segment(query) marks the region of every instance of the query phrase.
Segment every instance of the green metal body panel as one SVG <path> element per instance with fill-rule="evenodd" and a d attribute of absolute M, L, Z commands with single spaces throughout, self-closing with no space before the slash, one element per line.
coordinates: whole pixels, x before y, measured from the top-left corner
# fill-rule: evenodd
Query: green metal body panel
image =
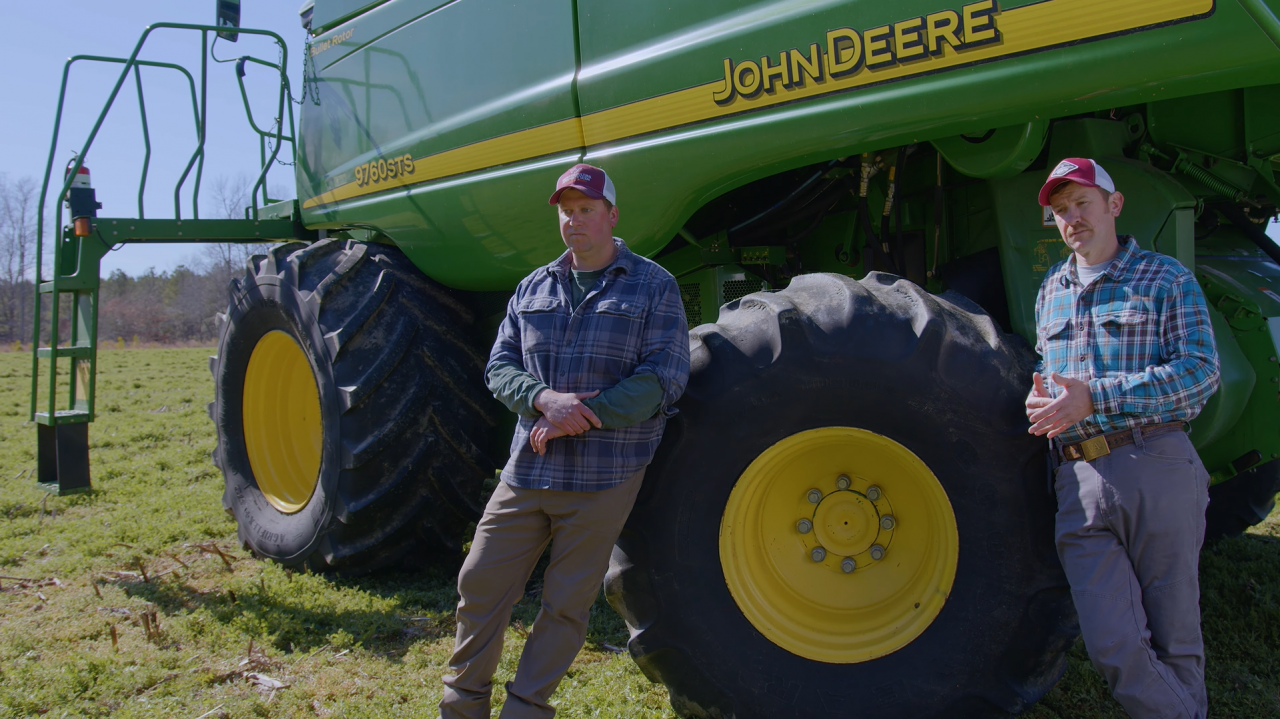
<path fill-rule="evenodd" d="M 329 29 L 337 24 L 380 4 L 386 0 L 319 0 L 314 3 L 312 25 L 313 29 L 317 31 Z"/>
<path fill-rule="evenodd" d="M 1280 362 L 1280 269 L 1234 228 L 1219 228 L 1212 236 L 1199 242 L 1196 274 L 1211 306 L 1219 312 L 1223 321 L 1215 321 L 1215 333 L 1224 365 L 1222 394 L 1232 394 L 1227 366 L 1231 351 L 1228 341 L 1233 340 L 1255 374 L 1255 382 L 1237 381 L 1236 392 L 1239 396 L 1230 399 L 1233 404 L 1244 398 L 1244 406 L 1229 431 L 1213 436 L 1215 441 L 1198 444 L 1202 459 L 1216 482 L 1228 479 L 1252 463 L 1236 467 L 1231 464 L 1256 451 L 1260 462 L 1280 458 Z M 1213 416 L 1197 418 L 1197 426 L 1213 423 Z"/>
<path fill-rule="evenodd" d="M 495 0 L 467 0 L 432 9 L 434 3 L 389 2 L 330 33 L 340 36 L 354 29 L 349 41 L 312 56 L 313 75 L 306 81 L 314 99 L 303 104 L 299 126 L 313 128 L 302 135 L 298 167 L 299 197 L 304 200 L 354 176 L 356 167 L 385 158 L 434 156 L 467 144 L 577 117 L 573 80 L 576 67 L 573 4 L 568 0 L 506 3 Z M 449 284 L 477 289 L 509 289 L 533 267 L 548 260 L 559 241 L 546 200 L 558 174 L 579 156 L 574 152 L 543 162 L 411 186 L 414 192 L 394 191 L 366 196 L 306 214 L 306 222 L 313 227 L 372 226 L 387 234 L 428 274 Z M 447 269 L 476 276 L 469 282 L 447 281 Z M 503 165 L 503 156 L 493 156 L 494 165 Z"/>
<path fill-rule="evenodd" d="M 935 0 L 889 4 L 862 2 L 687 3 L 675 7 L 582 0 L 576 4 L 543 0 L 501 8 L 489 0 L 462 0 L 428 12 L 433 3 L 394 0 L 316 37 L 316 43 L 353 29 L 349 41 L 314 57 L 309 87 L 332 85 L 302 111 L 299 183 L 307 226 L 373 225 L 385 232 L 432 277 L 455 288 L 507 290 L 534 267 L 563 250 L 545 205 L 546 190 L 560 169 L 580 157 L 607 167 L 620 190 L 620 233 L 643 254 L 656 254 L 699 207 L 727 191 L 751 181 L 833 156 L 1022 124 L 1029 121 L 1280 81 L 1280 52 L 1266 30 L 1239 3 L 1128 3 L 1119 15 L 1181 11 L 1184 17 L 1144 29 L 1105 32 L 1127 20 L 1102 13 L 1103 4 L 1064 0 L 1002 8 L 993 21 L 1010 53 L 967 63 L 966 54 L 1001 51 L 983 46 L 855 73 L 856 88 L 812 87 L 813 96 L 780 88 L 706 118 L 692 91 L 723 84 L 725 58 L 737 63 L 824 44 L 828 29 L 847 27 L 862 31 L 964 5 Z M 424 168 L 422 176 L 480 165 L 474 169 L 308 206 L 319 191 L 354 190 L 354 167 L 376 158 L 406 155 Z M 1067 45 L 1013 51 L 1036 33 L 1054 34 L 1063 17 L 1054 8 L 1083 17 L 1098 34 Z M 400 93 L 372 91 L 368 114 L 354 96 L 360 83 L 389 85 Z M 459 113 L 431 107 L 458 97 L 469 115 L 461 128 Z M 411 77 L 434 85 L 423 96 L 432 114 L 423 113 Z M 579 142 L 571 142 L 572 127 L 551 127 L 576 115 L 582 122 Z M 363 68 L 382 62 L 388 70 L 366 75 Z M 533 130 L 564 135 L 548 142 Z M 405 115 L 423 123 L 405 131 Z M 426 12 L 409 22 L 410 5 Z M 356 141 L 356 127 L 367 128 L 368 138 Z M 464 150 L 469 163 L 446 152 Z M 1024 20 L 1034 11 L 1043 27 Z M 348 53 L 330 65 L 327 54 Z M 329 145 L 341 134 L 342 152 Z M 572 69 L 581 66 L 575 93 Z"/>
<path fill-rule="evenodd" d="M 1214 466 L 1221 466 L 1237 457 L 1240 453 L 1230 456 L 1230 441 L 1222 442 L 1236 427 L 1257 384 L 1257 374 L 1242 350 L 1229 324 L 1216 307 L 1209 307 L 1220 363 L 1220 387 L 1193 422 L 1193 443 L 1201 453 L 1210 452 L 1210 460 L 1215 462 Z M 1214 452 L 1223 455 L 1215 458 Z"/>

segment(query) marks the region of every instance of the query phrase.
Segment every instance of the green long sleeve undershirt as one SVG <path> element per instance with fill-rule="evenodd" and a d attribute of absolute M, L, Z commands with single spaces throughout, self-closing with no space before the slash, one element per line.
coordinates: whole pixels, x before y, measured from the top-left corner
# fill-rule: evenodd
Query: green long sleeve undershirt
<path fill-rule="evenodd" d="M 628 377 L 595 397 L 582 401 L 600 419 L 603 429 L 617 429 L 637 424 L 654 416 L 660 407 L 663 396 L 663 390 L 657 376 L 646 373 Z M 534 377 L 514 362 L 503 362 L 491 367 L 486 378 L 486 384 L 497 399 L 517 414 L 530 418 L 537 418 L 542 414 L 532 405 L 538 394 L 549 386 Z"/>
<path fill-rule="evenodd" d="M 603 429 L 616 429 L 635 425 L 653 416 L 661 406 L 663 390 L 657 376 L 646 373 L 627 378 L 596 396 L 582 402 L 600 418 Z M 530 418 L 538 418 L 541 414 L 534 406 L 534 401 L 540 392 L 550 388 L 512 361 L 495 364 L 486 375 L 486 384 L 495 397 L 515 413 Z M 572 296 L 573 307 L 577 307 L 602 273 L 573 271 Z"/>

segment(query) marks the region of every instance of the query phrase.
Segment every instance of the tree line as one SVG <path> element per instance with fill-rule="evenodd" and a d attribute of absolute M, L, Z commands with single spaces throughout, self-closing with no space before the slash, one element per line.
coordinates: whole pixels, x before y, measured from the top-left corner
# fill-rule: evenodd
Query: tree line
<path fill-rule="evenodd" d="M 35 257 L 38 186 L 34 180 L 28 177 L 13 180 L 0 173 L 0 337 L 8 344 L 19 340 L 29 342 L 31 329 L 32 271 Z"/>
<path fill-rule="evenodd" d="M 99 291 L 98 334 L 99 346 L 135 346 L 139 344 L 173 344 L 210 343 L 216 340 L 216 314 L 227 310 L 229 280 L 244 275 L 247 259 L 266 250 L 266 245 L 195 245 L 189 261 L 170 270 L 157 271 L 152 268 L 133 277 L 119 269 L 102 278 Z M 13 180 L 0 173 L 0 340 L 7 349 L 30 349 L 32 333 L 34 263 L 36 251 L 38 183 L 28 177 Z M 212 190 L 214 217 L 241 217 L 248 198 L 247 178 L 215 179 Z M 64 343 L 70 335 L 70 297 L 62 298 L 59 335 Z M 42 344 L 48 341 L 48 325 L 51 314 L 46 302 L 42 308 Z"/>

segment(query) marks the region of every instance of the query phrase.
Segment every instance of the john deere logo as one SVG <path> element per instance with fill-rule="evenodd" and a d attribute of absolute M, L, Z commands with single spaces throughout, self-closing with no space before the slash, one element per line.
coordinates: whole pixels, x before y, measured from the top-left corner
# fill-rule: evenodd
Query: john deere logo
<path fill-rule="evenodd" d="M 997 25 L 998 9 L 995 0 L 984 0 L 962 6 L 960 10 L 946 10 L 860 31 L 847 27 L 828 30 L 824 44 L 811 43 L 806 52 L 795 48 L 778 53 L 776 63 L 773 56 L 736 61 L 726 57 L 723 61 L 724 83 L 713 91 L 713 100 L 720 105 L 728 105 L 738 98 L 749 100 L 764 94 L 795 91 L 811 83 L 821 84 L 829 80 L 849 77 L 864 71 L 872 72 L 897 65 L 929 60 L 941 56 L 947 46 L 960 51 L 999 42 L 1001 35 Z"/>

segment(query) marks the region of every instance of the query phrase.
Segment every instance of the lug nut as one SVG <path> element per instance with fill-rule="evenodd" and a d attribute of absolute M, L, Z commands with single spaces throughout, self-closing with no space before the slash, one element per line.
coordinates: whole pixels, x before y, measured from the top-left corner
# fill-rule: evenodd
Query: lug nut
<path fill-rule="evenodd" d="M 869 551 L 871 558 L 876 561 L 879 561 L 883 559 L 885 555 L 885 550 L 882 546 L 877 544 L 872 546 Z"/>
<path fill-rule="evenodd" d="M 881 489 L 877 486 L 870 486 L 866 492 L 866 496 L 872 501 L 877 501 L 881 498 L 882 494 Z"/>
<path fill-rule="evenodd" d="M 813 504 L 818 504 L 822 500 L 823 496 L 821 492 L 817 489 L 812 489 L 808 491 L 807 496 L 808 501 Z"/>
<path fill-rule="evenodd" d="M 846 574 L 854 572 L 856 568 L 856 562 L 851 558 L 844 558 L 841 563 L 841 569 Z"/>
<path fill-rule="evenodd" d="M 810 555 L 813 562 L 820 562 L 824 561 L 826 554 L 825 548 L 818 546 L 811 550 Z"/>
<path fill-rule="evenodd" d="M 802 519 L 798 521 L 796 526 L 798 531 L 802 534 L 806 534 L 812 531 L 813 526 L 811 520 L 807 519 Z"/>
<path fill-rule="evenodd" d="M 880 527 L 884 530 L 892 530 L 896 525 L 896 521 L 892 515 L 883 515 L 880 520 Z"/>
<path fill-rule="evenodd" d="M 846 490 L 850 487 L 851 483 L 850 478 L 846 475 L 841 474 L 836 481 L 836 485 L 837 489 L 842 490 Z"/>

